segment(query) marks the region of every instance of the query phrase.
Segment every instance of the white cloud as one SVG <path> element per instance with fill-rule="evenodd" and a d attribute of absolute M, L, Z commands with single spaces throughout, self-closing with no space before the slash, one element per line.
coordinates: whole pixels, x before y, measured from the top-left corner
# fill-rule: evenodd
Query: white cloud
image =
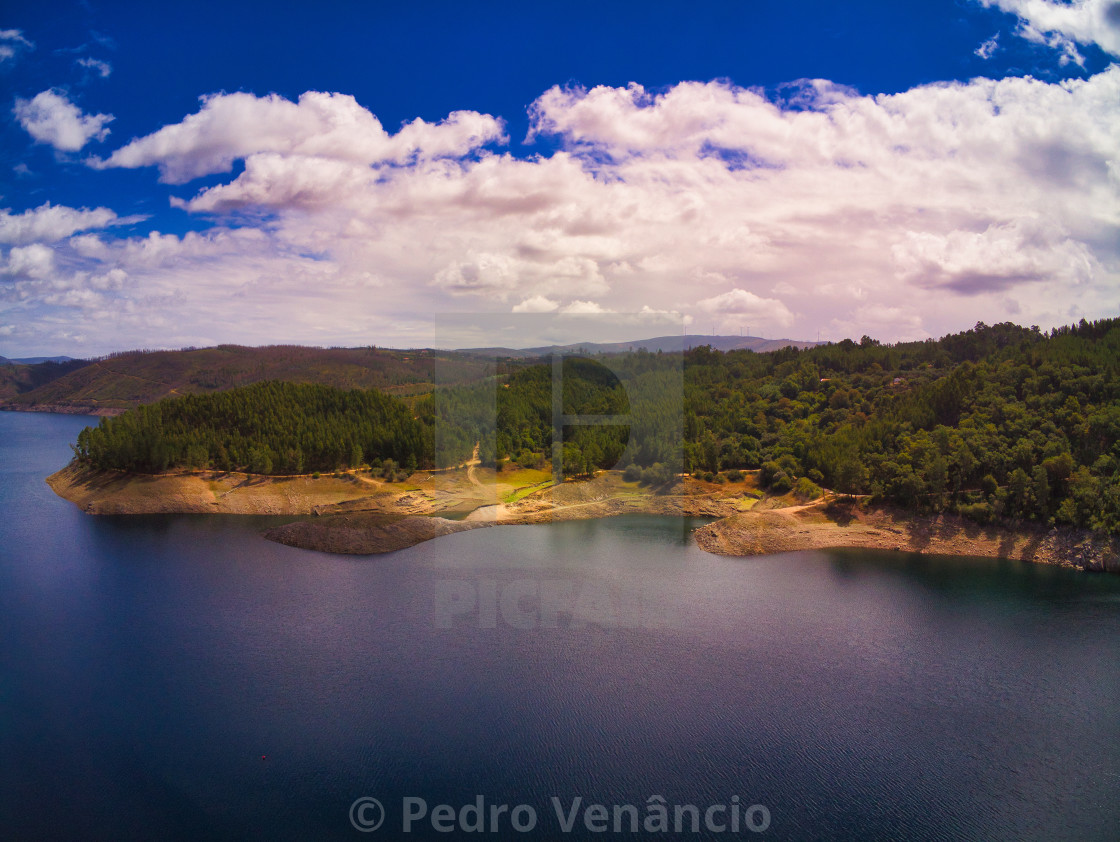
<path fill-rule="evenodd" d="M 1057 282 L 1071 291 L 1087 283 L 1100 269 L 1086 245 L 1069 239 L 1066 232 L 1048 226 L 1042 220 L 1025 218 L 1001 225 L 992 225 L 980 232 L 954 230 L 943 234 L 908 232 L 903 240 L 894 247 L 893 252 L 901 279 L 927 287 L 947 289 L 966 295 L 976 295 L 1040 281 Z"/>
<path fill-rule="evenodd" d="M 35 45 L 24 36 L 21 30 L 15 29 L 0 30 L 0 64 L 12 60 L 23 50 L 34 49 Z"/>
<path fill-rule="evenodd" d="M 1072 0 L 1068 2 L 1053 0 L 978 0 L 986 7 L 994 6 L 1018 16 L 1020 24 L 1017 34 L 1028 39 L 1063 51 L 1063 63 L 1072 60 L 1079 64 L 1084 63 L 1073 44 L 1094 44 L 1114 55 L 1120 55 L 1120 0 Z"/>
<path fill-rule="evenodd" d="M 990 59 L 998 49 L 998 41 L 999 35 L 998 33 L 991 38 L 983 42 L 973 53 L 984 60 Z"/>
<path fill-rule="evenodd" d="M 715 317 L 731 316 L 748 318 L 756 322 L 763 321 L 785 327 L 791 326 L 795 320 L 793 314 L 781 300 L 761 297 L 749 291 L 737 287 L 722 294 L 701 300 L 697 304 L 699 309 Z"/>
<path fill-rule="evenodd" d="M 526 299 L 512 308 L 512 312 L 517 313 L 547 313 L 556 311 L 559 307 L 559 302 L 539 295 Z"/>
<path fill-rule="evenodd" d="M 107 78 L 111 75 L 112 69 L 111 65 L 107 62 L 89 57 L 79 57 L 76 62 L 79 66 L 97 75 L 101 78 Z"/>
<path fill-rule="evenodd" d="M 377 118 L 348 94 L 307 92 L 295 104 L 277 95 L 259 97 L 246 93 L 219 94 L 203 97 L 200 111 L 145 137 L 137 139 L 112 153 L 107 160 L 90 160 L 94 166 L 132 168 L 158 165 L 163 182 L 180 184 L 205 175 L 230 171 L 233 161 L 265 153 L 370 166 L 376 163 L 403 163 L 415 158 L 458 157 L 486 144 L 506 141 L 501 120 L 473 112 L 454 112 L 437 125 L 417 119 L 392 136 L 383 129 Z"/>
<path fill-rule="evenodd" d="M 603 307 L 596 302 L 588 300 L 576 300 L 561 308 L 560 313 L 568 315 L 595 315 L 611 313 L 612 311 Z"/>
<path fill-rule="evenodd" d="M 16 99 L 13 112 L 24 129 L 38 142 L 48 143 L 60 151 L 78 151 L 91 139 L 101 141 L 110 133 L 106 124 L 114 119 L 112 115 L 98 114 L 86 115 L 63 95 L 50 89 L 37 94 L 32 100 Z"/>
<path fill-rule="evenodd" d="M 3 270 L 5 274 L 16 277 L 22 277 L 39 280 L 49 278 L 54 268 L 54 252 L 49 247 L 39 244 L 13 247 L 9 252 L 6 264 Z"/>
<path fill-rule="evenodd" d="M 805 339 L 870 334 L 886 340 L 937 335 L 973 325 L 978 317 L 1050 325 L 1066 322 L 1071 299 L 1090 316 L 1114 312 L 1120 273 L 1120 66 L 1093 76 L 1052 84 L 1025 77 L 928 85 L 891 95 L 866 96 L 821 80 L 803 81 L 782 92 L 781 103 L 722 82 L 685 83 L 655 95 L 637 87 L 546 91 L 532 107 L 533 131 L 556 151 L 525 159 L 492 149 L 502 122 L 462 111 L 440 124 L 413 123 L 392 135 L 349 96 L 307 93 L 297 102 L 239 94 L 208 98 L 199 112 L 114 151 L 101 166 L 159 166 L 163 179 L 180 182 L 244 162 L 244 171 L 176 199 L 185 210 L 214 217 L 205 233 L 114 239 L 80 231 L 55 241 L 52 275 L 0 283 L 0 313 L 7 294 L 45 334 L 83 333 L 95 352 L 127 346 L 293 341 L 329 344 L 429 344 L 434 313 L 602 311 L 628 340 L 649 329 L 623 316 L 639 308 L 703 328 Z M 66 290 L 88 290 L 82 317 L 54 318 L 45 300 Z"/>
<path fill-rule="evenodd" d="M 20 214 L 14 214 L 8 209 L 0 209 L 0 244 L 26 244 L 36 242 L 49 243 L 63 239 L 79 231 L 103 228 L 126 221 L 118 218 L 115 212 L 106 208 L 76 209 L 60 205 L 52 206 L 49 202 Z"/>

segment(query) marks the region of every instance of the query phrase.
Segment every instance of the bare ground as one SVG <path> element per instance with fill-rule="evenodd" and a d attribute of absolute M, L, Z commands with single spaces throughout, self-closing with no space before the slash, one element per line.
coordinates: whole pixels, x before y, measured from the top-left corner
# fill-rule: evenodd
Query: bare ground
<path fill-rule="evenodd" d="M 399 517 L 371 512 L 358 512 L 353 514 L 343 514 L 292 523 L 270 529 L 264 533 L 266 538 L 285 545 L 325 552 L 361 555 L 383 553 L 405 548 L 437 537 L 491 524 L 483 522 L 453 521 L 438 517 L 412 516 Z"/>
<path fill-rule="evenodd" d="M 823 500 L 810 505 L 752 511 L 732 516 L 695 530 L 697 545 L 709 552 L 726 555 L 758 555 L 809 549 L 842 548 L 873 548 L 942 555 L 997 557 L 1120 573 L 1120 539 L 1071 528 L 1047 528 L 1029 524 L 1014 528 L 991 526 L 983 527 L 954 515 L 917 515 L 881 509 L 868 510 L 858 506 L 825 505 Z"/>
<path fill-rule="evenodd" d="M 337 476 L 264 477 L 233 473 L 183 471 L 154 476 L 88 470 L 72 465 L 47 478 L 52 490 L 92 514 L 137 514 L 185 512 L 311 516 L 266 532 L 268 538 L 288 545 L 331 552 L 365 554 L 391 551 L 465 529 L 504 524 L 532 524 L 639 513 L 711 517 L 719 520 L 694 532 L 699 547 L 722 555 L 753 555 L 826 548 L 872 548 L 934 554 L 1009 558 L 1088 569 L 1120 572 L 1120 537 L 1104 537 L 1075 529 L 984 527 L 951 515 L 920 515 L 820 500 L 801 505 L 789 498 L 761 498 L 751 481 L 721 485 L 684 478 L 656 491 L 623 481 L 620 472 L 604 472 L 588 480 L 536 488 L 513 500 L 540 480 L 535 472 L 505 475 L 471 464 L 462 470 L 417 473 L 403 483 L 388 483 L 356 473 Z"/>
<path fill-rule="evenodd" d="M 354 477 L 263 477 L 239 473 L 205 472 L 181 472 L 156 475 L 142 475 L 111 471 L 91 471 L 71 465 L 47 478 L 47 483 L 60 496 L 73 502 L 89 514 L 214 513 L 247 514 L 312 514 L 325 509 L 344 508 L 360 501 L 364 508 L 396 509 L 399 498 L 406 496 L 381 483 L 363 483 Z M 410 505 L 400 506 L 408 514 Z"/>

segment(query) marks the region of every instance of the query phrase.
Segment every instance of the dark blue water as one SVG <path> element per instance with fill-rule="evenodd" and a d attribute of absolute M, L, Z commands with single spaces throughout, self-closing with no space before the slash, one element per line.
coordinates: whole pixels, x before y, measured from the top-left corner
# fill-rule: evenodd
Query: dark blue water
<path fill-rule="evenodd" d="M 1120 840 L 1120 579 L 1003 562 L 847 552 L 730 559 L 707 555 L 690 543 L 679 519 L 639 518 L 474 530 L 383 557 L 349 558 L 299 551 L 262 540 L 262 519 L 204 516 L 93 518 L 54 496 L 42 478 L 68 461 L 68 443 L 88 419 L 0 412 L 0 839 L 233 839 L 458 838 L 462 833 L 435 833 L 429 816 L 402 834 L 402 799 L 424 798 L 428 805 L 530 805 L 539 818 L 532 832 L 516 833 L 506 817 L 494 838 L 647 838 L 639 834 L 593 833 L 578 818 L 572 834 L 563 834 L 549 798 L 638 806 L 641 821 L 654 794 L 672 805 L 765 805 L 771 822 L 759 839 Z M 380 831 L 363 835 L 350 826 L 350 806 L 361 796 L 378 797 L 388 814 Z M 650 833 L 648 838 L 729 838 L 733 833 Z"/>

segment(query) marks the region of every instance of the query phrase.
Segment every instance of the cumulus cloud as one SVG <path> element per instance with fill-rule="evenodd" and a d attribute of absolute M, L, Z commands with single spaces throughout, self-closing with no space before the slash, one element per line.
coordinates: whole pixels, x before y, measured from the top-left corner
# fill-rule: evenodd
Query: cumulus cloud
<path fill-rule="evenodd" d="M 54 268 L 54 252 L 47 246 L 39 244 L 13 247 L 9 252 L 6 263 L 3 269 L 4 273 L 11 276 L 35 279 L 45 279 L 50 277 Z"/>
<path fill-rule="evenodd" d="M 136 221 L 135 217 L 125 220 L 119 219 L 113 210 L 101 207 L 93 209 L 84 208 L 78 209 L 60 205 L 52 205 L 48 202 L 38 207 L 19 214 L 13 214 L 10 209 L 0 209 L 0 244 L 10 244 L 21 245 L 35 242 L 50 243 L 63 239 L 79 231 L 103 228 L 129 221 Z"/>
<path fill-rule="evenodd" d="M 728 316 L 745 317 L 756 322 L 762 321 L 788 327 L 794 323 L 794 315 L 782 301 L 772 298 L 763 298 L 752 292 L 737 287 L 719 295 L 700 300 L 697 305 L 700 310 L 710 315 L 718 317 Z"/>
<path fill-rule="evenodd" d="M 145 137 L 134 140 L 104 160 L 90 160 L 94 166 L 133 168 L 157 165 L 164 182 L 180 184 L 205 175 L 230 171 L 234 161 L 262 154 L 365 165 L 380 163 L 403 163 L 415 158 L 460 157 L 483 145 L 506 141 L 501 120 L 474 112 L 452 112 L 445 121 L 433 125 L 417 118 L 394 135 L 386 132 L 375 116 L 347 94 L 306 92 L 294 103 L 274 94 L 263 98 L 246 93 L 219 94 L 203 97 L 200 111 Z"/>
<path fill-rule="evenodd" d="M 568 315 L 596 315 L 605 314 L 613 312 L 596 302 L 588 300 L 575 300 L 561 309 L 560 313 Z"/>
<path fill-rule="evenodd" d="M 512 308 L 512 313 L 548 313 L 556 311 L 560 306 L 558 301 L 538 295 L 524 300 Z"/>
<path fill-rule="evenodd" d="M 114 119 L 112 115 L 98 114 L 85 114 L 64 95 L 53 90 L 45 90 L 30 100 L 17 98 L 13 112 L 22 127 L 38 142 L 47 143 L 61 151 L 78 151 L 91 139 L 102 141 L 110 133 L 106 125 Z"/>
<path fill-rule="evenodd" d="M 637 311 L 734 332 L 837 339 L 869 333 L 885 340 L 919 338 L 1005 318 L 1049 326 L 1067 321 L 1071 297 L 1089 315 L 1114 312 L 1120 273 L 1120 66 L 1088 78 L 1049 83 L 1026 77 L 927 85 L 892 95 L 866 95 L 820 80 L 803 80 L 772 95 L 719 82 L 687 82 L 656 93 L 640 87 L 552 88 L 531 105 L 532 138 L 547 138 L 549 152 L 522 158 L 496 147 L 505 140 L 500 119 L 461 111 L 438 123 L 412 122 L 393 135 L 349 96 L 309 93 L 295 101 L 242 94 L 207 97 L 197 113 L 117 149 L 100 166 L 158 166 L 162 179 L 179 184 L 244 163 L 239 174 L 181 194 L 179 207 L 212 217 L 204 233 L 111 239 L 80 227 L 56 241 L 50 278 L 12 275 L 4 288 L 31 309 L 66 290 L 85 316 L 70 326 L 111 351 L 126 330 L 131 345 L 296 341 L 326 343 L 425 345 L 433 341 L 432 315 L 446 312 L 605 313 L 628 340 L 649 329 L 620 315 Z"/>
<path fill-rule="evenodd" d="M 21 30 L 15 29 L 0 30 L 0 64 L 15 59 L 20 51 L 34 49 L 34 44 L 25 37 Z"/>
<path fill-rule="evenodd" d="M 1120 55 L 1120 0 L 1072 0 L 1066 3 L 1055 0 L 979 0 L 986 7 L 996 7 L 1018 16 L 1020 22 L 1017 34 L 1028 39 L 1062 51 L 1064 64 L 1070 60 L 1082 65 L 1083 60 L 1073 44 L 1094 44 L 1113 55 Z"/>
<path fill-rule="evenodd" d="M 1085 244 L 1070 240 L 1065 232 L 1047 225 L 1040 220 L 1027 218 L 1000 225 L 992 225 L 979 232 L 956 230 L 941 234 L 926 232 L 907 232 L 905 239 L 892 248 L 901 279 L 927 287 L 948 289 L 968 296 L 1003 290 L 1017 285 L 1042 281 L 1057 282 L 1072 292 L 1089 281 L 1100 268 Z"/>

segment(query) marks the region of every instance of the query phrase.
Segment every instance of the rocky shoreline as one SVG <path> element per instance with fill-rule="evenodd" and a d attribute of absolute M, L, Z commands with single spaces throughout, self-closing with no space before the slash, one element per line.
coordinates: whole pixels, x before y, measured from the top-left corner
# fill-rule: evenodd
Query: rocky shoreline
<path fill-rule="evenodd" d="M 813 505 L 770 509 L 734 515 L 694 531 L 697 544 L 710 553 L 738 556 L 770 554 L 809 549 L 868 548 L 927 554 L 1001 558 L 1120 574 L 1120 536 L 1103 536 L 1081 529 L 1024 524 L 1016 527 L 979 525 L 954 515 L 922 515 L 881 508 L 868 509 L 857 505 L 830 505 L 820 501 Z"/>
<path fill-rule="evenodd" d="M 153 476 L 90 470 L 72 464 L 46 479 L 53 491 L 91 514 L 205 513 L 292 515 L 302 519 L 265 531 L 265 538 L 290 546 L 326 552 L 364 555 L 390 552 L 453 533 L 485 526 L 527 524 L 639 514 L 698 516 L 716 519 L 693 533 L 698 546 L 708 552 L 733 556 L 766 555 L 811 549 L 866 548 L 930 554 L 1003 558 L 1096 571 L 1120 572 L 1120 538 L 1069 528 L 981 526 L 953 515 L 922 515 L 824 498 L 804 504 L 788 498 L 765 498 L 748 483 L 716 485 L 685 478 L 659 493 L 624 482 L 618 472 L 607 472 L 588 480 L 541 488 L 505 503 L 495 491 L 499 475 L 473 468 L 418 478 L 402 486 L 351 474 L 317 477 L 264 477 L 208 471 L 186 471 Z"/>

